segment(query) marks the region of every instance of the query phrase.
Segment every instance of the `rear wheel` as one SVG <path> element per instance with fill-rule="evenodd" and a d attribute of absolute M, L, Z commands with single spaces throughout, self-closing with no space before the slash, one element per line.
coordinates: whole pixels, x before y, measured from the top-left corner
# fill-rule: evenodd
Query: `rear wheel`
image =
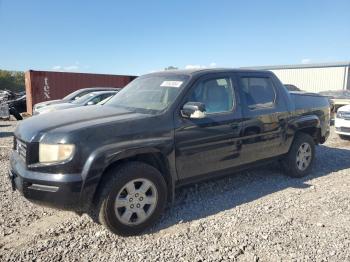
<path fill-rule="evenodd" d="M 105 226 L 114 233 L 125 236 L 130 235 L 134 235 L 140 233 L 155 222 L 163 212 L 167 202 L 166 184 L 163 177 L 158 170 L 151 166 L 140 162 L 129 162 L 120 167 L 111 170 L 106 174 L 108 178 L 104 181 L 101 194 L 100 194 L 98 207 L 98 216 L 99 222 Z"/>
<path fill-rule="evenodd" d="M 315 155 L 315 143 L 313 139 L 310 135 L 303 133 L 299 133 L 295 138 L 288 154 L 283 161 L 284 168 L 287 174 L 292 177 L 303 177 L 309 174 L 311 170 Z"/>

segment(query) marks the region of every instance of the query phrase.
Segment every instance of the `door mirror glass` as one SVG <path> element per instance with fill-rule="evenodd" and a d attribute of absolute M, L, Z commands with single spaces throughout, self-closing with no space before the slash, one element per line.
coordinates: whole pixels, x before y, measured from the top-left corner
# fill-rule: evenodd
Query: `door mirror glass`
<path fill-rule="evenodd" d="M 187 102 L 183 107 L 181 111 L 181 113 L 184 118 L 197 119 L 205 118 L 206 114 L 205 104 L 204 104 L 200 102 Z"/>
<path fill-rule="evenodd" d="M 95 104 L 94 101 L 90 101 L 86 104 L 89 105 L 94 105 Z"/>

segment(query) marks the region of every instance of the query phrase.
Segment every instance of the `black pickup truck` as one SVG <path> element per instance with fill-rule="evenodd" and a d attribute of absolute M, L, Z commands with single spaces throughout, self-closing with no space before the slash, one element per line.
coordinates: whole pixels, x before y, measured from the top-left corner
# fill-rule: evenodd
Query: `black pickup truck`
<path fill-rule="evenodd" d="M 288 92 L 273 73 L 264 71 L 221 69 L 167 71 L 140 76 L 104 105 L 64 110 L 41 115 L 23 121 L 15 131 L 14 144 L 9 175 L 14 189 L 18 189 L 27 199 L 43 204 L 89 214 L 112 231 L 121 235 L 137 234 L 156 221 L 163 211 L 167 202 L 172 201 L 176 187 L 204 179 L 230 174 L 235 171 L 277 160 L 284 166 L 287 174 L 293 177 L 302 177 L 310 172 L 315 155 L 315 145 L 324 143 L 329 134 L 329 104 L 327 99 L 317 95 Z"/>

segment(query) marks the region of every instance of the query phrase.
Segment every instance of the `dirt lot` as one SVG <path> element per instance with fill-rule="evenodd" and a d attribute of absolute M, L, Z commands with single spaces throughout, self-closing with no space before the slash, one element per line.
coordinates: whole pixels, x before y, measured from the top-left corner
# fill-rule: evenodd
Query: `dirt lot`
<path fill-rule="evenodd" d="M 99 225 L 93 223 L 87 215 L 80 216 L 75 214 L 37 206 L 27 201 L 16 192 L 12 192 L 7 178 L 8 160 L 11 149 L 12 135 L 16 122 L 0 120 L 0 261 L 34 260 L 39 261 L 90 261 L 94 260 L 103 261 L 254 261 L 350 261 L 350 141 L 342 141 L 333 133 L 327 143 L 317 148 L 317 158 L 312 175 L 303 179 L 292 179 L 285 176 L 277 164 L 258 169 L 239 173 L 216 181 L 205 182 L 177 190 L 175 204 L 170 207 L 157 225 L 141 236 L 124 238 L 113 235 Z"/>

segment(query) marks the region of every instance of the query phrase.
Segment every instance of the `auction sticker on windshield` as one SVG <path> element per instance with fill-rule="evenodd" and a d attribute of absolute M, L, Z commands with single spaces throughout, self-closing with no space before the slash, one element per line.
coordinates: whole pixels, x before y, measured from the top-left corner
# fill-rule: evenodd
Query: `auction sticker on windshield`
<path fill-rule="evenodd" d="M 177 88 L 181 86 L 183 82 L 184 81 L 163 81 L 161 85 L 159 86 L 166 87 L 175 87 Z"/>

